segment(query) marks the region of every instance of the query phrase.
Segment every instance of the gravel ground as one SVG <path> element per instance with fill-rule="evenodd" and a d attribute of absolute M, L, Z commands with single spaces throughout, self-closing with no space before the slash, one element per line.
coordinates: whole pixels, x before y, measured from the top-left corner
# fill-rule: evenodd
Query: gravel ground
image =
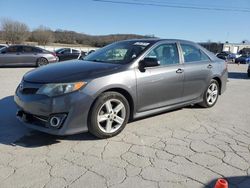
<path fill-rule="evenodd" d="M 111 187 L 128 188 L 126 187 L 161 188 L 169 187 L 174 188 L 195 188 L 212 187 L 217 178 L 224 177 L 230 182 L 230 188 L 236 187 L 245 188 L 250 187 L 250 97 L 250 81 L 246 74 L 247 66 L 229 64 L 229 80 L 226 92 L 219 98 L 218 102 L 213 108 L 205 109 L 193 106 L 154 116 L 130 123 L 121 134 L 111 139 L 99 140 L 87 133 L 64 137 L 53 136 L 27 129 L 15 119 L 15 105 L 13 101 L 13 93 L 23 74 L 31 69 L 26 68 L 0 69 L 0 81 L 1 85 L 0 98 L 0 187 L 49 187 L 53 188 L 58 187 Z"/>

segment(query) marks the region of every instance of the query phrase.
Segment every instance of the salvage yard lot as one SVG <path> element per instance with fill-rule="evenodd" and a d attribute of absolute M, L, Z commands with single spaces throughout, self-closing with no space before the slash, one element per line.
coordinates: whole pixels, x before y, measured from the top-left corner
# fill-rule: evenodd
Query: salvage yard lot
<path fill-rule="evenodd" d="M 0 69 L 0 81 L 1 85 L 0 96 L 0 187 L 89 187 L 141 187 L 145 188 L 164 187 L 190 187 L 194 188 L 213 187 L 214 181 L 221 176 L 229 179 L 230 187 L 249 187 L 250 182 L 250 81 L 246 75 L 247 66 L 229 64 L 229 80 L 226 92 L 219 98 L 218 102 L 213 108 L 205 109 L 194 106 L 185 108 L 139 120 L 129 123 L 123 132 L 117 136 L 110 139 L 99 140 L 87 133 L 64 137 L 53 136 L 27 129 L 15 119 L 15 105 L 13 101 L 13 94 L 23 74 L 31 69 L 24 68 Z"/>

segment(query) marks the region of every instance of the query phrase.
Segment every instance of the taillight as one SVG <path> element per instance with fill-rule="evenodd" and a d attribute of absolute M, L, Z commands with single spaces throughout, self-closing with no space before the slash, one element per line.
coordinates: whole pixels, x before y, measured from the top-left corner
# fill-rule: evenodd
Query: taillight
<path fill-rule="evenodd" d="M 52 52 L 51 54 L 56 57 L 57 56 L 56 53 Z"/>

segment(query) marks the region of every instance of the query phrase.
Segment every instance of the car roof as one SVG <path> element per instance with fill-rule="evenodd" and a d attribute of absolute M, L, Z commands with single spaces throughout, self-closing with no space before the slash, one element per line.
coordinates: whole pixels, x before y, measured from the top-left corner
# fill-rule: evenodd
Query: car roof
<path fill-rule="evenodd" d="M 185 42 L 186 43 L 187 42 L 194 43 L 194 42 L 186 40 L 180 39 L 168 39 L 154 38 L 143 38 L 139 39 L 129 39 L 124 41 L 138 41 L 138 42 L 142 41 L 155 42 L 166 41 Z"/>
<path fill-rule="evenodd" d="M 12 45 L 7 46 L 9 47 L 15 46 L 20 47 L 27 47 L 40 48 L 35 46 L 29 45 L 23 45 L 19 44 L 16 44 Z"/>
<path fill-rule="evenodd" d="M 132 39 L 124 40 L 122 41 L 127 41 L 142 42 L 148 42 L 153 43 L 162 42 L 160 41 L 165 42 L 163 41 L 170 42 L 178 42 L 183 43 L 198 44 L 196 43 L 191 41 L 180 39 L 169 39 L 153 38 L 142 38 L 140 39 Z"/>

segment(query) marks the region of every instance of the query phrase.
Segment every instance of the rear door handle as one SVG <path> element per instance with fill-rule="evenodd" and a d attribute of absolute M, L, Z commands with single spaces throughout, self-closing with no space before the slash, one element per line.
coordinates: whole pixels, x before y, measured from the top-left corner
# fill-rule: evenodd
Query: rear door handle
<path fill-rule="evenodd" d="M 184 71 L 184 70 L 180 68 L 176 70 L 176 73 L 183 73 Z"/>
<path fill-rule="evenodd" d="M 213 67 L 210 63 L 207 67 L 207 68 L 211 69 Z"/>

